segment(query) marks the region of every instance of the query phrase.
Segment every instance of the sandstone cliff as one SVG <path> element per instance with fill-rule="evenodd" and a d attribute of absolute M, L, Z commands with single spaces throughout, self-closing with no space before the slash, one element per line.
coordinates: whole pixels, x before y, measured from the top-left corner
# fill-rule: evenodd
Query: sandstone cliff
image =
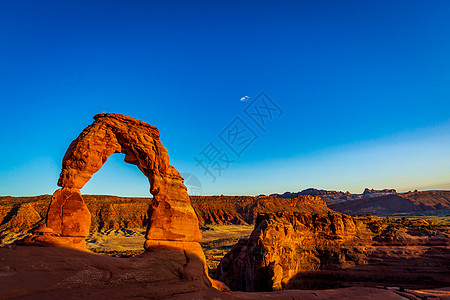
<path fill-rule="evenodd" d="M 251 196 L 191 196 L 192 205 L 198 216 L 200 224 L 253 224 L 258 213 L 283 211 L 288 212 L 321 213 L 329 211 L 324 201 L 319 197 L 307 195 L 288 199 L 281 199 L 277 197 L 267 196 L 249 197 Z"/>
<path fill-rule="evenodd" d="M 201 226 L 220 224 L 252 224 L 258 213 L 265 212 L 287 211 L 292 212 L 319 213 L 328 211 L 326 205 L 319 197 L 303 196 L 292 199 L 281 199 L 274 197 L 226 196 L 192 196 L 191 200 L 194 210 L 198 217 Z M 97 231 L 122 228 L 127 229 L 142 228 L 148 225 L 148 212 L 153 198 L 137 198 L 97 195 L 83 195 L 84 200 L 91 214 L 91 231 Z M 47 195 L 32 197 L 0 197 L 0 233 L 10 231 L 17 232 L 29 230 L 44 221 L 52 196 Z"/>
<path fill-rule="evenodd" d="M 447 246 L 449 241 L 448 233 L 426 228 L 433 224 L 427 220 L 407 221 L 388 220 L 375 217 L 362 217 L 358 218 L 335 213 L 319 214 L 281 213 L 259 214 L 250 238 L 240 240 L 222 260 L 217 269 L 215 276 L 234 290 L 253 291 L 264 291 L 279 290 L 283 288 L 329 288 L 339 286 L 334 277 L 339 269 L 352 270 L 360 266 L 370 266 L 370 269 L 355 273 L 353 280 L 358 281 L 362 274 L 367 275 L 374 272 L 374 261 L 382 264 L 395 255 L 411 258 L 411 252 L 415 258 L 427 252 L 428 248 L 420 250 L 412 247 L 406 250 L 401 247 L 445 246 L 440 250 L 449 253 Z M 434 284 L 449 284 L 450 281 L 445 279 L 450 266 L 450 262 L 446 260 L 429 264 L 434 267 L 440 266 L 446 268 L 438 274 L 443 278 L 431 278 Z M 374 277 L 388 285 L 389 274 L 377 274 L 371 277 L 371 281 L 378 281 Z M 405 268 L 415 268 L 413 259 L 408 266 L 397 258 L 393 263 Z M 326 273 L 328 280 L 314 278 L 330 269 L 332 273 Z M 415 273 L 415 278 L 431 271 L 422 269 Z M 311 278 L 304 278 L 304 274 L 309 274 Z M 397 255 L 394 251 L 398 251 L 403 255 Z M 416 263 L 421 266 L 423 260 Z M 381 271 L 375 267 L 376 273 Z"/>

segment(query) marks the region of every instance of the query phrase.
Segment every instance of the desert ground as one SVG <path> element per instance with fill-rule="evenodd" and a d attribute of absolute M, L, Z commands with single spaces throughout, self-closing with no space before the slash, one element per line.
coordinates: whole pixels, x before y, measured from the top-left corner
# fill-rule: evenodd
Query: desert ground
<path fill-rule="evenodd" d="M 86 239 L 87 244 L 87 248 L 93 252 L 118 257 L 131 257 L 144 253 L 143 245 L 145 232 L 145 228 L 138 228 L 136 229 L 125 229 L 109 230 L 91 233 Z M 239 239 L 250 236 L 253 229 L 253 225 L 211 225 L 201 229 L 203 238 L 200 244 L 206 256 L 208 267 L 211 269 L 215 269 L 224 255 L 237 243 Z M 25 234 L 15 236 L 21 239 Z"/>

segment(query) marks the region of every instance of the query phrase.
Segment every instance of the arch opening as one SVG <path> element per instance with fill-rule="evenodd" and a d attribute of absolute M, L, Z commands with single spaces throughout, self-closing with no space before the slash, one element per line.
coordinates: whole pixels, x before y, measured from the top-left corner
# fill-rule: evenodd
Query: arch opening
<path fill-rule="evenodd" d="M 124 163 L 124 159 L 125 155 L 121 153 L 115 153 L 109 157 L 100 170 L 96 172 L 81 190 L 83 197 L 86 195 L 107 195 L 123 197 L 143 197 L 148 198 L 153 196 L 149 193 L 150 187 L 148 177 L 142 176 L 142 172 L 138 169 L 136 165 Z M 185 183 L 187 181 L 182 174 Z"/>

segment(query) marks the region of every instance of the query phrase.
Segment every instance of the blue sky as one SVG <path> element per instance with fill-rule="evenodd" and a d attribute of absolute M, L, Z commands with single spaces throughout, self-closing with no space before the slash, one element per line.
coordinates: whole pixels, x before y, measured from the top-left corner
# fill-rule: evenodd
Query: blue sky
<path fill-rule="evenodd" d="M 416 189 L 450 189 L 450 1 L 158 1 L 2 1 L 0 5 L 0 97 L 2 108 L 0 123 L 0 195 L 27 195 L 50 194 L 55 191 L 63 155 L 69 144 L 91 122 L 94 115 L 103 112 L 121 113 L 140 119 L 158 127 L 173 164 L 180 172 L 194 174 L 200 180 L 203 194 L 246 194 L 251 195 L 300 190 L 311 187 L 358 192 L 366 188 L 396 188 L 401 192 Z M 87 194 L 112 194 L 128 196 L 148 196 L 149 183 L 136 167 L 123 162 L 123 155 L 115 154 L 81 191 Z M 258 136 L 238 157 L 218 136 L 237 116 Z M 262 131 L 244 111 L 263 90 L 282 111 L 282 115 L 268 119 Z M 213 180 L 195 161 L 210 141 L 233 161 Z"/>

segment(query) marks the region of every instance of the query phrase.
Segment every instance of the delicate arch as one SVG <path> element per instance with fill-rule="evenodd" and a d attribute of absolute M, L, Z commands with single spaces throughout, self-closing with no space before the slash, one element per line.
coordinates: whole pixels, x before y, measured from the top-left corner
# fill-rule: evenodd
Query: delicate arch
<path fill-rule="evenodd" d="M 125 153 L 124 161 L 136 165 L 149 180 L 150 184 L 150 192 L 154 195 L 146 236 L 146 240 L 201 241 L 201 236 L 198 225 L 198 220 L 191 205 L 183 179 L 175 168 L 171 166 L 167 150 L 159 140 L 160 135 L 157 128 L 139 120 L 121 114 L 102 113 L 94 117 L 95 121 L 82 132 L 70 145 L 63 158 L 62 170 L 57 184 L 63 188 L 55 192 L 47 217 L 47 226 L 60 236 L 86 236 L 86 225 L 89 232 L 90 217 L 86 215 L 86 208 L 79 191 L 92 176 L 96 172 L 100 169 L 107 160 L 109 156 L 115 153 Z M 73 201 L 69 199 L 76 199 L 76 206 Z M 71 205 L 76 210 L 70 210 Z M 84 218 L 89 220 L 81 222 Z"/>

